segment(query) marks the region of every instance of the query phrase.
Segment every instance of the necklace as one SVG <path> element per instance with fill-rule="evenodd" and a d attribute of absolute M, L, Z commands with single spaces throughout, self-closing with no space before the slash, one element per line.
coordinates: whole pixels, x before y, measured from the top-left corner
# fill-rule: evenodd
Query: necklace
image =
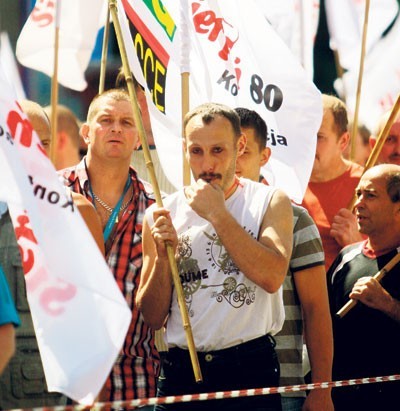
<path fill-rule="evenodd" d="M 114 210 L 115 209 L 111 207 L 102 200 L 93 192 L 93 196 L 95 200 L 107 210 L 109 214 L 113 214 L 112 213 Z M 130 198 L 123 204 L 121 205 L 120 210 L 120 211 L 124 211 L 127 207 L 131 201 L 133 197 L 133 191 L 132 194 Z"/>
<path fill-rule="evenodd" d="M 134 190 L 132 190 L 132 195 L 129 201 L 122 205 L 122 202 L 126 194 L 131 187 L 132 181 L 130 177 L 130 172 L 128 175 L 123 192 L 117 203 L 115 207 L 113 208 L 109 206 L 103 201 L 98 197 L 94 195 L 90 180 L 89 174 L 86 162 L 86 156 L 84 159 L 85 169 L 87 176 L 90 193 L 92 197 L 94 205 L 96 208 L 95 201 L 98 201 L 110 214 L 107 222 L 103 230 L 103 235 L 104 241 L 106 244 L 115 225 L 118 221 L 118 216 L 121 210 L 127 209 L 126 208 L 134 196 Z"/>

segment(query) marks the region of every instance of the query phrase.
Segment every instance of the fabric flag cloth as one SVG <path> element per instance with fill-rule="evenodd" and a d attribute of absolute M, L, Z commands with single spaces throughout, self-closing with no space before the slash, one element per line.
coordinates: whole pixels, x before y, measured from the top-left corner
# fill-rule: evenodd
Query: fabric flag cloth
<path fill-rule="evenodd" d="M 254 0 L 256 4 L 265 17 L 285 43 L 292 51 L 308 74 L 311 80 L 313 77 L 313 53 L 316 34 L 319 20 L 320 4 L 320 0 L 282 0 L 278 2 L 274 0 Z"/>
<path fill-rule="evenodd" d="M 330 38 L 330 45 L 333 50 L 337 50 L 340 64 L 345 70 L 358 70 L 360 62 L 361 49 L 366 0 L 325 0 L 327 21 Z M 366 54 L 369 54 L 380 40 L 383 34 L 394 21 L 399 10 L 399 6 L 397 0 L 371 0 L 370 5 L 368 23 L 368 29 L 366 43 Z"/>
<path fill-rule="evenodd" d="M 57 22 L 59 29 L 58 81 L 63 86 L 79 91 L 84 90 L 87 86 L 84 74 L 88 66 L 95 43 L 99 29 L 105 24 L 107 5 L 107 0 L 60 0 L 52 1 L 37 0 L 35 5 L 18 38 L 16 50 L 17 59 L 22 65 L 42 72 L 51 77 L 53 76 L 54 66 L 55 29 Z M 56 7 L 61 7 L 57 12 L 58 20 L 56 16 Z"/>
<path fill-rule="evenodd" d="M 90 232 L 59 179 L 37 136 L 16 101 L 15 95 L 8 82 L 0 64 L 0 201 L 7 201 L 21 253 L 27 288 L 27 294 L 49 391 L 61 392 L 74 400 L 86 405 L 92 404 L 103 385 L 123 344 L 131 318 L 131 312 Z"/>
<path fill-rule="evenodd" d="M 150 92 L 146 94 L 158 154 L 165 173 L 171 182 L 177 187 L 182 186 L 181 111 L 181 71 L 190 71 L 190 108 L 205 102 L 224 103 L 233 108 L 240 106 L 256 110 L 266 121 L 269 128 L 268 143 L 272 150 L 272 157 L 264 173 L 270 183 L 285 190 L 288 195 L 300 203 L 306 189 L 315 156 L 316 136 L 322 117 L 322 107 L 320 93 L 287 47 L 266 21 L 253 1 L 232 0 L 228 2 L 208 1 L 172 1 L 154 2 L 134 0 L 123 0 L 119 7 L 123 6 L 132 25 L 132 39 L 124 40 L 133 73 L 138 80 Z M 121 25 L 127 24 L 119 11 Z"/>
<path fill-rule="evenodd" d="M 365 125 L 372 133 L 376 133 L 381 116 L 392 108 L 400 92 L 400 62 L 399 58 L 400 50 L 400 14 L 396 19 L 393 25 L 365 58 L 363 79 L 359 112 L 359 123 Z M 340 95 L 343 95 L 341 91 L 346 90 L 346 102 L 350 112 L 355 110 L 358 76 L 358 71 L 351 70 L 344 74 L 342 81 L 335 81 L 335 87 Z"/>
<path fill-rule="evenodd" d="M 26 97 L 22 84 L 14 54 L 11 46 L 9 37 L 7 32 L 0 32 L 0 60 L 2 63 L 8 82 L 13 85 L 19 100 L 27 98 Z"/>

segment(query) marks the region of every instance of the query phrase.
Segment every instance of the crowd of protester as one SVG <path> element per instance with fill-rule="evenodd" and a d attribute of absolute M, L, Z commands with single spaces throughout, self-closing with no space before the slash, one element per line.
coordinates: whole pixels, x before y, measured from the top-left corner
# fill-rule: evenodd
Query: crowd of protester
<path fill-rule="evenodd" d="M 156 205 L 152 188 L 149 184 L 130 99 L 123 79 L 119 78 L 116 87 L 95 97 L 82 124 L 68 108 L 59 105 L 56 140 L 55 168 L 78 206 L 132 312 L 132 320 L 121 351 L 97 399 L 103 402 L 195 393 L 302 384 L 306 381 L 317 382 L 398 374 L 400 369 L 400 300 L 399 265 L 390 270 L 381 281 L 373 276 L 397 255 L 400 244 L 400 116 L 393 124 L 374 167 L 364 170 L 366 160 L 388 118 L 387 113 L 371 135 L 361 127 L 356 157 L 349 158 L 350 133 L 346 106 L 338 97 L 322 95 L 323 117 L 317 136 L 315 160 L 302 205 L 294 204 L 283 191 L 270 185 L 261 172 L 273 153 L 267 145 L 268 126 L 255 111 L 210 103 L 195 108 L 184 117 L 183 150 L 192 172 L 194 182 L 178 191 L 168 182 L 157 159 L 155 165 L 164 199 L 162 209 Z M 72 401 L 60 393 L 48 393 L 24 285 L 22 262 L 7 206 L 4 202 L 0 208 L 0 409 L 27 408 L 68 404 Z M 398 382 L 296 392 L 290 394 L 157 406 L 155 410 L 297 410 L 310 411 L 391 409 L 397 398 Z M 176 289 L 172 280 L 168 247 L 174 252 L 203 377 L 202 383 L 195 382 L 185 331 L 182 324 Z M 45 149 L 49 147 L 51 110 L 28 101 L 21 103 Z M 157 155 L 145 98 L 139 98 L 145 131 L 149 135 L 152 153 Z M 350 298 L 358 303 L 345 316 L 338 317 L 337 312 Z M 144 92 L 135 84 L 139 96 Z M 88 151 L 81 151 L 83 141 Z"/>

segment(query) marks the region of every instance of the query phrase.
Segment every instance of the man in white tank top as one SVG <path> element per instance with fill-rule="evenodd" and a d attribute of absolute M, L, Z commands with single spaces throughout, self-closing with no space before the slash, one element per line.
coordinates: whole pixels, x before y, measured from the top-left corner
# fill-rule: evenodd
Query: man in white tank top
<path fill-rule="evenodd" d="M 279 385 L 279 368 L 272 336 L 281 329 L 284 319 L 281 286 L 285 277 L 292 246 L 293 217 L 290 201 L 282 191 L 245 179 L 235 177 L 236 158 L 244 151 L 246 140 L 240 129 L 240 121 L 235 111 L 223 105 L 210 103 L 202 105 L 187 114 L 184 123 L 184 150 L 195 180 L 193 184 L 165 198 L 163 209 L 152 206 L 147 210 L 143 228 L 143 249 L 144 261 L 141 279 L 136 301 L 146 323 L 157 330 L 165 325 L 169 351 L 164 362 L 158 388 L 158 396 L 243 389 Z M 203 384 L 195 383 L 175 290 L 172 283 L 165 242 L 172 244 L 178 257 L 178 268 L 203 377 Z M 168 409 L 213 410 L 280 410 L 279 396 L 269 396 L 176 405 Z M 156 410 L 165 409 L 159 405 Z"/>

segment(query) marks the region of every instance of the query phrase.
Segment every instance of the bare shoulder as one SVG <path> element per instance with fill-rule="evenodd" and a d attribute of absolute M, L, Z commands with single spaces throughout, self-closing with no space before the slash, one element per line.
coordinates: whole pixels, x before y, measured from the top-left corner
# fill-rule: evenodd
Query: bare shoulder
<path fill-rule="evenodd" d="M 262 230 L 274 227 L 277 228 L 284 229 L 285 235 L 289 233 L 292 235 L 293 229 L 293 210 L 291 202 L 288 196 L 283 190 L 279 189 L 275 189 L 270 200 L 266 211 L 263 218 Z"/>
<path fill-rule="evenodd" d="M 86 197 L 79 193 L 71 192 L 72 199 L 95 240 L 104 255 L 104 245 L 102 232 L 102 228 L 100 218 L 94 206 Z"/>
<path fill-rule="evenodd" d="M 271 198 L 268 210 L 272 214 L 277 215 L 282 215 L 282 218 L 286 218 L 288 214 L 292 216 L 293 215 L 291 203 L 290 199 L 284 191 L 280 189 L 276 189 Z"/>
<path fill-rule="evenodd" d="M 79 193 L 73 192 L 71 192 L 72 199 L 75 205 L 85 220 L 86 222 L 86 218 L 97 220 L 98 220 L 100 225 L 100 219 L 95 208 L 91 202 L 83 195 Z"/>
<path fill-rule="evenodd" d="M 95 209 L 94 208 L 94 207 L 90 201 L 84 196 L 82 194 L 71 191 L 71 195 L 74 203 L 78 208 L 81 207 L 87 207 Z"/>

